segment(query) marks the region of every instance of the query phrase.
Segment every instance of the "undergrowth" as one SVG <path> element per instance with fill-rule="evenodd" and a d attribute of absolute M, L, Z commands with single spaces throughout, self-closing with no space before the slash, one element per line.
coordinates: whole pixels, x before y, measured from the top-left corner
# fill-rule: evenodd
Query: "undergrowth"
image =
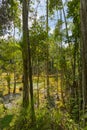
<path fill-rule="evenodd" d="M 28 109 L 27 111 L 24 109 L 21 110 L 19 114 L 15 115 L 15 116 L 12 121 L 10 125 L 10 130 L 78 130 L 78 127 L 79 129 L 80 130 L 81 130 L 78 125 L 71 119 L 70 118 L 68 114 L 69 113 L 65 113 L 65 114 L 61 111 L 58 109 L 52 109 L 43 108 L 36 110 L 36 119 L 33 123 L 31 120 L 30 115 L 30 110 Z"/>

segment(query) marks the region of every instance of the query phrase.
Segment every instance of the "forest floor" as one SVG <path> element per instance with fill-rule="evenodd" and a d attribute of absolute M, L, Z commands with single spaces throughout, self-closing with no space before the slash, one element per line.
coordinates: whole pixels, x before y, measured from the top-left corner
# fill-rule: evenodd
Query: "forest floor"
<path fill-rule="evenodd" d="M 55 81 L 52 77 L 50 80 L 51 81 L 50 88 L 50 96 L 49 100 L 47 99 L 46 94 L 46 88 L 44 88 L 44 81 L 43 83 L 40 79 L 39 88 L 39 96 L 40 104 L 38 109 L 37 104 L 37 84 L 35 81 L 34 86 L 34 92 L 35 108 L 36 118 L 38 126 L 38 129 L 34 128 L 32 129 L 30 128 L 26 129 L 26 128 L 22 130 L 81 130 L 77 124 L 70 118 L 70 116 L 67 111 L 61 99 L 61 90 L 59 86 L 59 88 L 55 87 L 57 83 Z M 17 92 L 14 96 L 13 94 L 8 95 L 4 95 L 3 103 L 0 103 L 0 130 L 11 130 L 14 125 L 16 119 L 19 115 L 21 108 L 22 98 L 22 94 L 18 93 Z M 60 87 L 60 80 L 58 83 Z M 25 117 L 20 117 L 23 118 Z M 16 129 L 19 130 L 21 129 Z M 57 91 L 58 89 L 58 93 Z M 28 116 L 27 118 L 29 118 Z"/>

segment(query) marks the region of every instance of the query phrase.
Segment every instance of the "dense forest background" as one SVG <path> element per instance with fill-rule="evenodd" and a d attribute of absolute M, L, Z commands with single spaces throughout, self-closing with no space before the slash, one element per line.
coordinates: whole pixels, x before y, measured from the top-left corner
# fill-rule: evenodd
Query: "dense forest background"
<path fill-rule="evenodd" d="M 22 0 L 0 0 L 0 130 L 87 130 L 87 5 L 86 0 Z"/>

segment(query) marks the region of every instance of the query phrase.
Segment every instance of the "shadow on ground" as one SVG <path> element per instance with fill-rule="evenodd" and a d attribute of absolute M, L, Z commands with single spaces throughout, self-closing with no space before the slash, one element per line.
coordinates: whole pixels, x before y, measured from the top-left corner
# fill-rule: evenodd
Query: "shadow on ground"
<path fill-rule="evenodd" d="M 3 130 L 9 127 L 10 123 L 12 120 L 14 115 L 8 115 L 4 116 L 4 117 L 0 119 L 0 130 Z"/>

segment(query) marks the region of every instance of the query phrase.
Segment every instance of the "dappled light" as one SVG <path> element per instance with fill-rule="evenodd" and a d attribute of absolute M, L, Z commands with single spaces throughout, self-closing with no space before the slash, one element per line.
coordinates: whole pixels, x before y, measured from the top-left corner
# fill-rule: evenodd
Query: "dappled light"
<path fill-rule="evenodd" d="M 1 0 L 0 3 L 0 130 L 87 130 L 87 4 L 85 0 L 33 0 Z"/>

